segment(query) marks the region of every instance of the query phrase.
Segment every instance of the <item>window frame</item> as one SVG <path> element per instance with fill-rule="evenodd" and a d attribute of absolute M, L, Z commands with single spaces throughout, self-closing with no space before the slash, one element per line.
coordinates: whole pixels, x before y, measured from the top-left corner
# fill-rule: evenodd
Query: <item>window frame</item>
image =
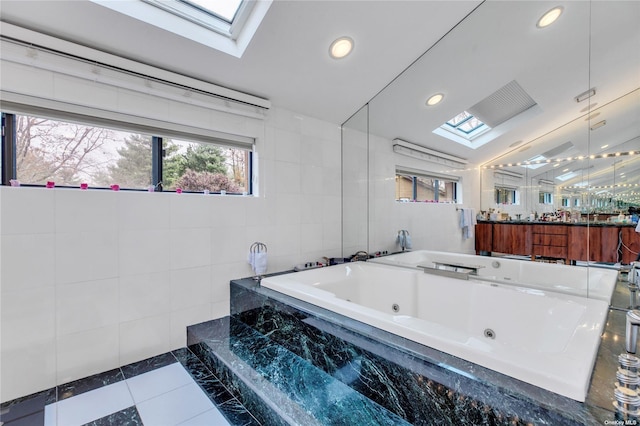
<path fill-rule="evenodd" d="M 494 198 L 494 202 L 498 205 L 520 205 L 520 196 L 519 189 L 516 187 L 505 185 L 494 185 L 494 191 L 495 195 Z M 513 202 L 509 203 L 505 202 L 501 202 L 500 192 L 511 192 L 513 195 Z"/>
<path fill-rule="evenodd" d="M 465 110 L 449 120 L 439 127 L 442 129 L 460 136 L 469 141 L 471 141 L 492 128 L 472 114 Z M 480 123 L 469 130 L 465 130 L 460 128 L 474 118 Z M 458 117 L 464 114 L 468 115 L 458 122 L 453 121 Z"/>
<path fill-rule="evenodd" d="M 395 202 L 404 202 L 408 201 L 415 202 L 426 201 L 424 200 L 418 200 L 418 192 L 419 178 L 429 179 L 433 180 L 434 199 L 429 202 L 442 203 L 447 203 L 460 204 L 461 200 L 461 186 L 460 178 L 456 176 L 447 176 L 434 173 L 405 169 L 397 166 L 395 176 L 397 182 L 397 178 L 404 178 L 411 179 L 412 188 L 411 189 L 412 195 L 411 199 L 407 199 L 404 197 L 398 198 L 398 188 L 396 185 L 395 196 Z M 439 188 L 440 182 L 445 182 L 445 189 L 447 183 L 453 184 L 452 189 L 452 200 L 440 201 L 440 193 Z"/>
<path fill-rule="evenodd" d="M 213 11 L 188 1 L 176 0 L 140 0 L 146 3 L 159 8 L 166 12 L 217 33 L 232 40 L 236 40 L 253 9 L 255 1 L 242 0 L 233 18 L 229 21 Z"/>
<path fill-rule="evenodd" d="M 73 120 L 74 116 L 66 113 L 41 115 L 30 112 L 12 112 L 0 111 L 2 120 L 0 148 L 1 160 L 1 168 L 0 185 L 9 186 L 12 180 L 17 178 L 16 151 L 17 136 L 16 131 L 16 117 L 20 115 L 36 117 L 66 123 L 97 127 L 117 131 L 129 131 L 133 133 L 141 133 L 136 125 L 122 126 L 113 121 L 109 126 L 109 122 L 96 117 L 94 122 L 85 116 L 78 116 L 78 120 Z M 247 154 L 246 175 L 246 192 L 225 192 L 229 195 L 254 195 L 253 179 L 255 142 L 249 146 L 233 140 L 229 140 L 225 143 L 217 144 L 208 140 L 201 140 L 196 136 L 188 134 L 183 135 L 173 132 L 169 132 L 173 138 L 184 140 L 199 144 L 208 144 L 223 149 L 233 148 L 245 150 Z M 155 134 L 147 132 L 141 132 L 151 137 L 151 181 L 154 186 L 154 190 L 160 192 L 177 192 L 163 190 L 162 182 L 165 154 L 163 147 L 163 141 L 170 138 L 155 135 L 157 129 L 153 129 Z M 121 190 L 128 191 L 148 191 L 150 188 L 134 188 L 122 187 Z M 45 184 L 20 183 L 21 186 L 30 187 L 45 187 Z M 71 185 L 57 185 L 55 187 L 64 188 L 79 188 L 79 186 Z M 110 190 L 110 187 L 91 186 L 90 189 L 101 189 Z M 187 193 L 201 193 L 201 191 L 181 191 Z M 242 140 L 242 136 L 237 136 L 238 140 Z M 217 190 L 214 194 L 220 194 Z"/>

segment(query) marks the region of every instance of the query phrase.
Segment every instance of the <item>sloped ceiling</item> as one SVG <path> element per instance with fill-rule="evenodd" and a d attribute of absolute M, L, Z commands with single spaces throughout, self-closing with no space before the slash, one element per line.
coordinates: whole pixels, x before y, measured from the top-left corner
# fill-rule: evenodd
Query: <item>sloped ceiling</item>
<path fill-rule="evenodd" d="M 423 1 L 274 1 L 243 56 L 239 59 L 121 14 L 86 0 L 56 1 L 42 1 L 2 0 L 0 14 L 2 20 L 182 74 L 268 99 L 275 105 L 317 118 L 340 124 L 363 105 L 477 5 L 478 1 L 435 2 Z M 354 39 L 356 48 L 348 58 L 337 61 L 328 56 L 329 45 L 334 39 L 347 34 Z"/>

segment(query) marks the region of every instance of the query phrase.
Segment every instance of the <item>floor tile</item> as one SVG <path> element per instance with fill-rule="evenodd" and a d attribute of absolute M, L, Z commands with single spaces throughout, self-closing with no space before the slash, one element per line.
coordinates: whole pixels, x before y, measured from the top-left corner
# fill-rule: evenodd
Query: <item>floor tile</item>
<path fill-rule="evenodd" d="M 133 406 L 117 412 L 104 417 L 86 424 L 83 426 L 121 426 L 125 425 L 128 426 L 142 426 L 143 424 L 139 414 L 135 406 Z"/>
<path fill-rule="evenodd" d="M 171 352 L 166 353 L 124 366 L 121 369 L 124 375 L 127 379 L 137 376 L 177 362 L 177 361 Z"/>
<path fill-rule="evenodd" d="M 192 383 L 171 391 L 149 400 L 137 404 L 137 408 L 145 426 L 172 426 L 188 420 L 209 410 L 215 407 L 198 385 L 192 382 Z"/>
<path fill-rule="evenodd" d="M 53 418 L 57 423 L 45 423 L 45 426 L 53 425 L 68 426 L 82 425 L 134 405 L 133 399 L 125 382 L 121 381 L 104 387 L 81 394 L 53 404 L 56 412 L 53 416 L 48 415 L 47 410 L 50 406 L 45 407 L 45 420 L 49 421 Z"/>
<path fill-rule="evenodd" d="M 58 401 L 63 400 L 73 396 L 81 394 L 111 384 L 124 380 L 124 377 L 120 369 L 114 369 L 112 370 L 94 375 L 58 386 Z"/>
<path fill-rule="evenodd" d="M 36 416 L 43 416 L 44 409 L 47 403 L 55 401 L 55 390 L 53 401 L 48 401 L 49 395 L 49 391 L 46 391 L 31 395 L 3 404 L 0 408 L 0 424 L 8 424 L 10 421 L 12 426 L 18 424 L 17 421 L 24 422 L 26 418 L 32 419 Z"/>
<path fill-rule="evenodd" d="M 199 415 L 179 424 L 179 426 L 226 426 L 231 425 L 220 412 L 215 408 L 213 408 Z"/>
<path fill-rule="evenodd" d="M 150 399 L 185 385 L 194 382 L 191 377 L 181 364 L 176 362 L 172 364 L 134 377 L 126 380 L 134 400 L 136 404 Z"/>

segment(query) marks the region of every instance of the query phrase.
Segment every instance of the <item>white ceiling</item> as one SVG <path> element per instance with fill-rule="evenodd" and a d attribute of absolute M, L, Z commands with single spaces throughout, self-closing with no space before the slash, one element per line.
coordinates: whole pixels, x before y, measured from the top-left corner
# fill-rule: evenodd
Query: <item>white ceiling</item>
<path fill-rule="evenodd" d="M 614 100 L 640 87 L 640 1 L 561 1 L 565 9 L 558 22 L 546 29 L 537 29 L 534 24 L 541 14 L 556 4 L 539 1 L 351 1 L 275 0 L 242 58 L 236 58 L 86 0 L 58 1 L 0 1 L 0 17 L 4 21 L 195 78 L 268 99 L 276 106 L 338 124 L 343 123 L 363 105 L 371 100 L 370 120 L 376 134 L 392 139 L 399 138 L 466 159 L 475 164 L 522 161 L 571 140 L 577 151 L 597 152 L 599 142 L 584 120 L 584 103 L 578 104 L 572 98 L 592 86 L 598 90 L 592 101 L 608 108 L 607 125 L 597 131 L 609 141 L 630 149 L 640 149 L 640 122 L 640 97 L 631 100 L 624 111 L 614 110 Z M 436 127 L 515 79 L 539 105 L 518 117 L 520 122 L 477 150 L 459 145 L 431 133 Z M 355 40 L 355 51 L 345 59 L 335 61 L 328 56 L 328 47 L 336 37 L 347 35 Z M 446 100 L 432 109 L 423 105 L 428 95 L 443 91 Z M 571 134 L 564 125 L 572 121 L 576 129 Z"/>
<path fill-rule="evenodd" d="M 87 0 L 55 1 L 1 0 L 1 20 L 89 46 L 141 62 L 268 99 L 276 106 L 339 124 L 347 119 L 477 5 L 478 1 L 441 2 L 421 1 L 274 1 L 244 55 L 239 59 L 121 14 Z M 331 59 L 328 54 L 329 45 L 334 39 L 347 34 L 354 39 L 356 48 L 348 58 L 341 60 Z"/>

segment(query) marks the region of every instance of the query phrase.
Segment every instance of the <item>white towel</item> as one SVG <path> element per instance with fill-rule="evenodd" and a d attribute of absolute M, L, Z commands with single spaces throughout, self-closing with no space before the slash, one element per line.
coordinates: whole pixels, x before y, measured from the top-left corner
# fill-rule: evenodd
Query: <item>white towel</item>
<path fill-rule="evenodd" d="M 252 269 L 256 275 L 261 275 L 266 273 L 268 264 L 267 261 L 267 252 L 250 252 L 248 255 L 248 263 L 251 265 Z"/>
<path fill-rule="evenodd" d="M 405 249 L 410 250 L 412 249 L 412 243 L 411 236 L 407 233 L 405 236 Z"/>
<path fill-rule="evenodd" d="M 474 227 L 477 223 L 475 209 L 471 208 L 463 208 L 461 212 L 460 219 L 460 226 L 463 232 L 463 239 L 473 238 L 475 234 L 474 233 L 475 228 Z"/>

